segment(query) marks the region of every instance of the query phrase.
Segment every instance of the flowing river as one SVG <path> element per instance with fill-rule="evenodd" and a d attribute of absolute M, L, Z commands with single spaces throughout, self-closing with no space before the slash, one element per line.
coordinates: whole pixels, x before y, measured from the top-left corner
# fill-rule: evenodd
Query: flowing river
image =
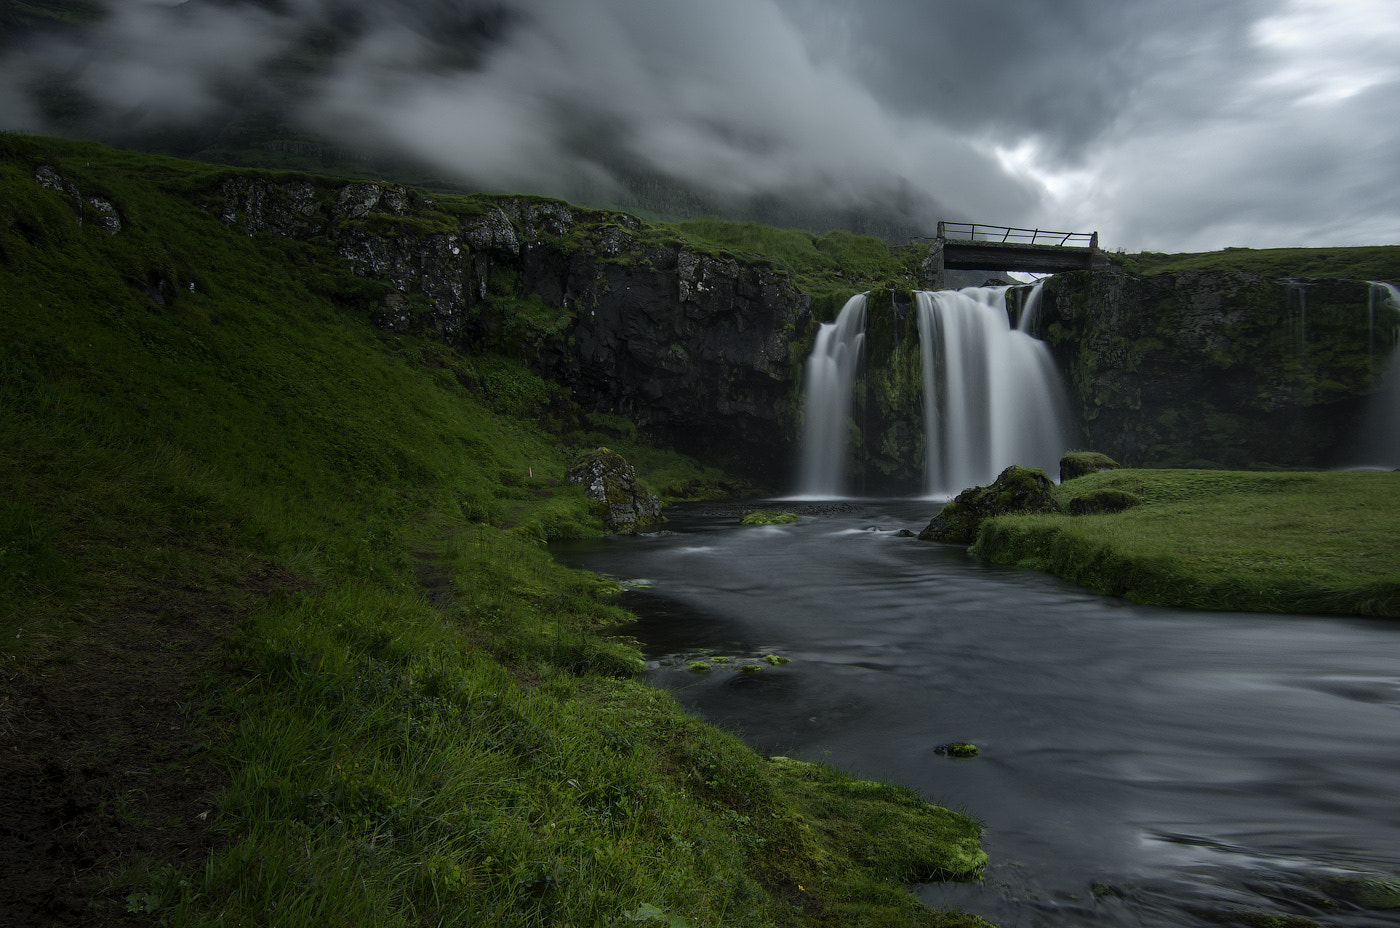
<path fill-rule="evenodd" d="M 894 779 L 983 822 L 991 863 L 981 883 L 928 885 L 915 890 L 928 905 L 970 910 L 1002 926 L 1156 926 L 1248 924 L 1251 914 L 1291 915 L 1342 926 L 1400 925 L 1399 900 L 1384 893 L 1400 879 L 1400 626 L 1387 620 L 1200 612 L 1141 606 L 1094 595 L 1045 574 L 984 563 L 956 548 L 898 536 L 899 529 L 921 530 L 940 504 L 920 500 L 762 504 L 803 515 L 798 524 L 741 528 L 735 503 L 671 507 L 665 533 L 555 547 L 560 560 L 626 581 L 623 603 L 642 618 L 625 631 L 645 643 L 648 680 L 765 753 L 832 762 L 863 777 Z M 952 740 L 975 743 L 980 756 L 958 760 L 935 750 Z M 688 669 L 693 660 L 727 656 L 705 674 Z M 771 654 L 791 661 L 775 665 L 757 659 Z"/>

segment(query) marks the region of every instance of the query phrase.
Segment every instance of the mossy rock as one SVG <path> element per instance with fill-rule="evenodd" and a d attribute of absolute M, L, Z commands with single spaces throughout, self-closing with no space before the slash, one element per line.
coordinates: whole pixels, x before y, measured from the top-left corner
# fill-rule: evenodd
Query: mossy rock
<path fill-rule="evenodd" d="M 1063 483 L 1075 478 L 1092 474 L 1105 470 L 1117 469 L 1121 466 L 1107 455 L 1091 451 L 1072 451 L 1063 456 L 1060 461 L 1060 482 Z"/>
<path fill-rule="evenodd" d="M 1085 493 L 1072 499 L 1068 507 L 1069 514 L 1075 516 L 1114 513 L 1120 512 L 1142 505 L 1142 499 L 1133 493 L 1116 489 L 1103 488 Z"/>
<path fill-rule="evenodd" d="M 965 758 L 976 757 L 980 752 L 976 745 L 966 742 L 950 742 L 934 748 L 936 753 L 956 758 Z"/>
<path fill-rule="evenodd" d="M 799 517 L 795 513 L 766 510 L 755 510 L 745 512 L 740 519 L 740 525 L 776 525 L 794 523 L 799 521 Z"/>
<path fill-rule="evenodd" d="M 620 455 L 603 446 L 578 456 L 567 471 L 566 480 L 583 486 L 585 493 L 592 502 L 594 511 L 605 523 L 610 531 L 623 534 L 633 534 L 640 528 L 662 520 L 660 500 L 637 479 L 633 467 Z"/>
<path fill-rule="evenodd" d="M 1391 910 L 1400 909 L 1400 879 L 1393 879 L 1359 876 L 1337 876 L 1323 881 L 1319 888 L 1331 895 L 1368 909 L 1382 909 Z"/>
<path fill-rule="evenodd" d="M 990 486 L 966 489 L 943 507 L 941 511 L 919 535 L 920 539 L 968 545 L 975 542 L 983 520 L 1001 515 L 1026 513 L 1059 512 L 1059 507 L 1052 494 L 1053 484 L 1042 470 L 1013 465 L 1002 472 Z"/>

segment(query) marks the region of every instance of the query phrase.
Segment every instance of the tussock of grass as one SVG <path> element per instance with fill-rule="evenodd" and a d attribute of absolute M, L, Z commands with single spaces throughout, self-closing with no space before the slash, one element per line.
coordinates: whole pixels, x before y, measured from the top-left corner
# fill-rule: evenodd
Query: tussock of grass
<path fill-rule="evenodd" d="M 1143 505 L 1121 513 L 1083 516 L 1053 515 L 1002 517 L 985 524 L 972 551 L 988 559 L 1046 570 L 1094 590 L 1144 603 L 1246 611 L 1327 613 L 1400 616 L 1400 556 L 1395 526 L 1400 523 L 1400 472 L 1261 473 L 1221 471 L 1117 470 L 1082 477 L 1059 486 L 1057 492 L 1062 509 L 1076 496 L 1104 489 L 1134 493 Z"/>
<path fill-rule="evenodd" d="M 894 794 L 876 796 L 834 771 L 798 788 L 784 771 L 633 679 L 639 654 L 607 631 L 625 617 L 613 601 L 617 586 L 552 562 L 542 542 L 600 532 L 579 489 L 560 480 L 574 451 L 542 412 L 567 394 L 504 357 L 457 355 L 434 343 L 382 335 L 352 309 L 364 283 L 346 279 L 326 245 L 242 235 L 190 205 L 216 169 L 76 143 L 0 136 L 0 474 L 0 646 L 11 672 L 0 682 L 0 710 L 9 707 L 12 685 L 50 686 L 115 661 L 113 639 L 143 654 L 139 677 L 100 698 L 137 701 L 157 686 L 201 722 L 183 753 L 222 772 L 224 787 L 207 818 L 217 850 L 190 863 L 170 848 L 110 856 L 95 866 L 93 911 L 110 922 L 130 912 L 173 926 L 248 924 L 610 925 L 649 911 L 695 924 L 941 925 L 976 921 L 921 908 L 896 881 L 943 870 L 941 842 L 975 848 L 978 825 Z M 39 162 L 119 205 L 125 229 L 118 237 L 77 221 L 63 199 L 32 180 Z M 934 817 L 947 829 L 887 866 L 867 858 L 884 805 L 895 819 Z M 201 664 L 195 676 L 158 630 L 203 623 L 227 639 L 223 671 Z M 669 484 L 719 485 L 726 478 L 682 459 L 649 450 L 633 463 Z M 132 610 L 157 614 L 151 639 L 133 642 Z M 156 796 L 171 783 L 143 774 L 142 795 Z M 624 421 L 595 419 L 596 428 L 633 433 Z M 150 296 L 157 281 L 168 282 L 163 303 Z M 143 834 L 136 808 L 125 833 Z"/>

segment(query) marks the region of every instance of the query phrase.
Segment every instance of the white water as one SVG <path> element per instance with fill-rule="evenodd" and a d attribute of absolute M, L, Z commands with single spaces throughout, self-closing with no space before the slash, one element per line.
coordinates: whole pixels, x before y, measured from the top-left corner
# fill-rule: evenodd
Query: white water
<path fill-rule="evenodd" d="M 921 343 L 927 447 L 925 491 L 930 496 L 949 497 L 971 486 L 989 484 L 1006 467 L 1015 464 L 1039 468 L 1055 476 L 1060 456 L 1070 447 L 1069 406 L 1047 345 L 1024 332 L 1010 327 L 1005 302 L 1006 287 L 987 287 L 950 291 L 922 291 L 915 294 Z M 1027 327 L 1032 323 L 1039 286 L 1022 316 Z"/>
<path fill-rule="evenodd" d="M 1036 282 L 1027 295 L 1016 325 L 1017 330 L 1028 334 L 1033 332 L 1038 319 L 1042 289 L 1042 282 Z"/>
<path fill-rule="evenodd" d="M 805 402 L 799 496 L 824 499 L 847 494 L 848 424 L 851 415 L 854 381 L 862 354 L 864 340 L 866 297 L 862 294 L 853 297 L 846 303 L 835 322 L 821 325 L 805 374 Z"/>
<path fill-rule="evenodd" d="M 1400 344 L 1396 345 L 1380 378 L 1380 387 L 1370 400 L 1357 450 L 1355 465 L 1359 467 L 1392 469 L 1400 467 Z M 1375 318 L 1378 305 L 1388 306 L 1391 310 L 1400 312 L 1400 290 L 1390 283 L 1373 282 L 1369 304 L 1371 337 L 1374 338 Z"/>

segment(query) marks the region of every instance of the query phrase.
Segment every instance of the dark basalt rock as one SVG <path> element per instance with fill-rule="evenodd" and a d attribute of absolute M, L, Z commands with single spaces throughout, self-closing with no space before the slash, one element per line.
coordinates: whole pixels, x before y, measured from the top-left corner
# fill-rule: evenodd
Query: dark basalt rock
<path fill-rule="evenodd" d="M 765 476 L 790 470 L 795 436 L 794 384 L 801 358 L 790 358 L 789 344 L 809 327 L 811 299 L 766 262 L 697 250 L 682 241 L 642 241 L 640 221 L 627 214 L 589 210 L 531 197 L 499 197 L 475 213 L 447 213 L 417 191 L 394 184 L 341 184 L 313 178 L 283 182 L 232 174 L 205 207 L 248 233 L 330 240 L 349 271 L 367 283 L 352 299 L 381 328 L 394 333 L 426 334 L 467 352 L 495 351 L 518 357 L 544 377 L 568 386 L 579 407 L 625 416 L 654 440 L 739 472 Z"/>
<path fill-rule="evenodd" d="M 982 522 L 994 516 L 1017 513 L 1056 512 L 1060 510 L 1052 495 L 1053 484 L 1042 470 L 1013 465 L 1002 472 L 990 486 L 967 488 L 944 507 L 918 537 L 922 540 L 970 545 L 975 541 Z"/>
<path fill-rule="evenodd" d="M 588 498 L 594 502 L 595 512 L 602 517 L 610 530 L 619 534 L 635 534 L 637 530 L 660 520 L 661 506 L 659 499 L 637 480 L 634 469 L 623 457 L 605 447 L 581 454 L 568 469 L 566 477 L 570 482 L 582 485 Z"/>
<path fill-rule="evenodd" d="M 1318 467 L 1346 463 L 1339 455 L 1360 426 L 1367 396 L 1378 388 L 1376 372 L 1384 370 L 1400 317 L 1395 312 L 1371 312 L 1372 288 L 1367 281 L 1350 279 L 1281 280 L 1242 271 L 1181 271 L 1142 276 L 1098 269 L 1057 274 L 1044 283 L 1039 316 L 1046 337 L 1076 399 L 1085 443 L 1129 467 L 1251 467 L 1259 465 Z"/>

